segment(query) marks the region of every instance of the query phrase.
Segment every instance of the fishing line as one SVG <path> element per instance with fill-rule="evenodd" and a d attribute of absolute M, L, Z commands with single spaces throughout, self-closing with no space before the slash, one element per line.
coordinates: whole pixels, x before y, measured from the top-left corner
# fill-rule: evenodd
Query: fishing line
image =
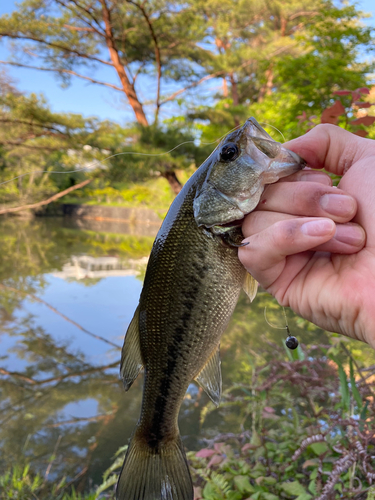
<path fill-rule="evenodd" d="M 285 341 L 285 345 L 290 349 L 293 350 L 297 348 L 299 344 L 297 338 L 291 335 L 290 332 L 285 309 L 283 306 L 283 310 L 285 319 L 286 326 L 284 327 L 278 327 L 274 325 L 273 325 L 268 321 L 266 313 L 267 309 L 266 305 L 264 311 L 264 316 L 267 323 L 270 327 L 277 329 L 286 330 L 288 335 L 288 336 Z"/>
<path fill-rule="evenodd" d="M 41 173 L 54 174 L 66 174 L 79 172 L 89 170 L 98 162 L 104 162 L 112 158 L 123 155 L 155 156 L 161 156 L 166 155 L 172 152 L 181 146 L 186 144 L 195 143 L 195 141 L 186 141 L 177 145 L 169 151 L 161 153 L 145 153 L 132 151 L 128 152 L 123 152 L 114 154 L 107 157 L 102 160 L 97 160 L 85 167 L 68 171 L 30 171 L 2 182 L 1 181 L 0 186 L 24 177 L 28 175 Z M 201 145 L 209 145 L 214 144 L 220 141 L 224 137 L 234 130 L 240 126 L 237 126 L 224 134 L 218 139 L 211 142 L 200 142 Z"/>
<path fill-rule="evenodd" d="M 285 144 L 286 140 L 283 134 L 279 129 L 272 125 L 265 122 L 258 122 L 262 125 L 265 125 L 270 127 L 272 128 L 278 132 L 279 132 L 283 139 L 283 140 Z"/>

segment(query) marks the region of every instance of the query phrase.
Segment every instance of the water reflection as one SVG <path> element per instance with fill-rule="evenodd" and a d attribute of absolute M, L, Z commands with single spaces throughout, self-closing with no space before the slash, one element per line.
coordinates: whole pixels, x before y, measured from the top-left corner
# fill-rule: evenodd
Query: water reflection
<path fill-rule="evenodd" d="M 102 278 L 118 276 L 124 277 L 127 276 L 135 276 L 139 274 L 139 269 L 145 267 L 147 264 L 148 258 L 144 257 L 140 259 L 133 259 L 123 260 L 116 256 L 94 257 L 87 255 L 76 256 L 72 255 L 68 263 L 64 264 L 61 271 L 54 272 L 52 276 L 67 280 L 75 279 L 76 280 Z"/>
<path fill-rule="evenodd" d="M 45 475 L 53 451 L 55 458 L 49 472 L 49 479 L 66 477 L 75 482 L 79 491 L 101 482 L 101 477 L 119 446 L 126 443 L 134 427 L 140 410 L 142 377 L 138 378 L 128 393 L 124 393 L 118 374 L 120 350 L 125 332 L 138 302 L 146 262 L 153 240 L 152 235 L 139 236 L 115 233 L 112 226 L 109 233 L 78 229 L 65 219 L 40 219 L 28 221 L 6 219 L 0 222 L 1 246 L 0 283 L 0 469 L 12 463 L 23 464 L 31 461 L 33 467 Z M 283 324 L 282 309 L 264 293 L 259 295 L 251 307 L 244 295 L 240 300 L 221 345 L 224 388 L 236 382 L 250 380 L 250 359 L 273 359 L 277 350 L 282 350 L 283 333 L 268 326 L 264 319 L 264 308 L 267 304 L 268 318 L 273 324 Z M 180 429 L 187 449 L 197 449 L 203 437 L 221 432 L 238 432 L 243 424 L 235 411 L 219 409 L 211 413 L 202 427 L 200 423 L 201 411 L 209 400 L 195 385 L 191 386 L 180 413 Z M 304 344 L 327 343 L 327 333 L 289 314 L 290 329 Z M 356 342 L 357 353 L 370 364 L 375 361 L 372 350 Z"/>

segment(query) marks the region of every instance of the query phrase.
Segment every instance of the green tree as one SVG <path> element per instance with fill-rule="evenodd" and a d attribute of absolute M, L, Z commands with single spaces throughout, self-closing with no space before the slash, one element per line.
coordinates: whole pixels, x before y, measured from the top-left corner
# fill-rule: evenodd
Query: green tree
<path fill-rule="evenodd" d="M 54 72 L 61 77 L 63 84 L 68 84 L 71 77 L 77 77 L 98 85 L 104 86 L 124 94 L 135 115 L 136 121 L 146 127 L 150 122 L 140 97 L 142 85 L 137 78 L 144 73 L 153 78 L 155 93 L 151 98 L 157 122 L 160 107 L 184 91 L 181 86 L 170 95 L 164 96 L 168 89 L 162 89 L 162 84 L 172 80 L 181 80 L 188 86 L 197 84 L 192 78 L 198 75 L 192 66 L 208 56 L 207 52 L 196 44 L 204 37 L 199 20 L 192 9 L 184 2 L 153 1 L 141 2 L 130 0 L 125 2 L 116 0 L 52 0 L 25 0 L 14 13 L 0 18 L 0 36 L 15 41 L 14 48 L 17 59 L 7 63 Z M 120 85 L 112 83 L 111 76 L 105 82 L 92 77 L 93 69 L 98 67 L 104 69 L 112 68 Z M 39 62 L 31 65 L 27 64 L 30 60 Z"/>
<path fill-rule="evenodd" d="M 140 130 L 127 129 L 124 141 L 118 143 L 116 153 L 128 145 L 134 150 L 160 153 L 177 145 L 171 141 L 197 138 L 189 123 L 202 132 L 204 141 L 213 141 L 251 114 L 284 130 L 289 138 L 299 130 L 297 117 L 308 106 L 312 113 L 329 105 L 332 92 L 338 88 L 357 88 L 365 85 L 371 65 L 358 63 L 358 51 L 364 47 L 372 49 L 371 29 L 360 24 L 361 14 L 355 7 L 346 5 L 338 7 L 330 0 L 256 0 L 194 0 L 173 2 L 148 0 L 144 2 L 111 0 L 24 0 L 13 14 L 0 17 L 0 36 L 9 42 L 13 57 L 4 63 L 54 72 L 66 86 L 72 78 L 81 78 L 94 84 L 104 86 L 123 95 L 131 107 Z M 141 178 L 146 171 L 157 172 L 166 177 L 175 193 L 181 188 L 174 170 L 200 161 L 203 156 L 185 148 L 181 152 L 151 160 L 131 157 L 131 165 L 119 158 L 113 161 L 117 179 L 127 171 L 134 174 L 138 167 Z M 183 120 L 159 123 L 160 110 L 169 104 L 174 105 L 168 108 L 175 115 L 180 105 Z M 221 92 L 214 93 L 213 89 L 204 85 L 210 82 L 222 83 Z M 94 78 L 96 69 L 102 69 L 107 76 L 102 80 Z"/>
<path fill-rule="evenodd" d="M 101 165 L 100 161 L 108 155 L 113 145 L 118 143 L 120 127 L 94 118 L 85 118 L 77 114 L 52 113 L 43 96 L 21 94 L 4 75 L 0 75 L 0 180 L 4 182 L 13 177 L 18 177 L 17 182 L 1 184 L 1 197 L 3 202 L 26 202 L 43 198 L 59 189 L 64 189 L 83 179 L 83 174 L 74 173 L 75 169 L 86 167 L 93 170 Z M 53 170 L 72 171 L 67 175 L 56 177 L 52 180 L 48 173 Z"/>
<path fill-rule="evenodd" d="M 312 1 L 298 0 L 255 2 L 238 1 L 234 9 L 232 0 L 203 2 L 196 1 L 206 13 L 208 24 L 212 26 L 211 51 L 215 56 L 208 61 L 207 72 L 220 70 L 223 75 L 223 87 L 211 105 L 191 108 L 190 117 L 209 120 L 208 126 L 203 126 L 204 138 L 211 139 L 236 125 L 252 114 L 261 122 L 267 122 L 283 131 L 287 139 L 296 135 L 300 130 L 297 116 L 307 109 L 311 115 L 318 114 L 332 103 L 332 92 L 341 88 L 355 89 L 366 85 L 373 66 L 371 58 L 365 62 L 359 62 L 359 53 L 370 55 L 374 45 L 372 29 L 361 24 L 362 13 L 351 5 L 337 6 L 329 0 L 316 0 Z"/>

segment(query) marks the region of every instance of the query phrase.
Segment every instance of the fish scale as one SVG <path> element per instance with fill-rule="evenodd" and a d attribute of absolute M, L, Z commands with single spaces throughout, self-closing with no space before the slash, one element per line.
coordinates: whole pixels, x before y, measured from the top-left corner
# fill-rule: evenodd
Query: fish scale
<path fill-rule="evenodd" d="M 238 259 L 238 247 L 243 239 L 238 221 L 257 206 L 265 185 L 296 171 L 304 166 L 303 160 L 271 139 L 254 119 L 249 119 L 241 129 L 228 135 L 189 180 L 171 206 L 153 245 L 138 306 L 125 338 L 122 354 L 121 373 L 127 391 L 143 366 L 145 372 L 141 415 L 132 437 L 120 476 L 116 494 L 118 500 L 193 500 L 193 487 L 186 457 L 178 428 L 178 413 L 188 386 L 195 378 L 215 404 L 219 404 L 221 393 L 221 377 L 219 353 L 220 338 L 226 328 L 237 302 L 242 286 L 251 297 L 256 287 Z"/>
<path fill-rule="evenodd" d="M 208 237 L 193 221 L 192 203 L 196 193 L 198 179 L 193 179 L 185 186 L 184 201 L 178 209 L 169 211 L 166 221 L 169 231 L 163 233 L 156 239 L 150 264 L 150 271 L 153 278 L 145 282 L 140 301 L 140 313 L 145 312 L 146 318 L 140 328 L 141 350 L 145 366 L 145 376 L 144 395 L 140 425 L 145 428 L 150 421 L 155 422 L 154 413 L 158 407 L 158 418 L 163 415 L 163 426 L 176 428 L 179 408 L 190 381 L 194 379 L 218 345 L 221 336 L 229 320 L 241 289 L 245 272 L 237 257 L 237 248 L 226 248 L 218 237 Z M 164 401 L 169 410 L 166 415 L 160 404 L 159 395 L 164 391 Z M 161 353 L 165 354 L 164 363 L 161 363 Z M 215 294 L 220 296 L 221 300 L 215 300 Z M 152 336 L 147 333 L 152 330 Z M 184 286 L 180 286 L 183 279 Z"/>

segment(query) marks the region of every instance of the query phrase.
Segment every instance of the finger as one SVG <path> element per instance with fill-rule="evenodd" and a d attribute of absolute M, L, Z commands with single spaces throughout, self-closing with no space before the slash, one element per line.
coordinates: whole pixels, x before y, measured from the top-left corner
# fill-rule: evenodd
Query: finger
<path fill-rule="evenodd" d="M 330 219 L 295 218 L 277 222 L 263 231 L 247 238 L 243 240 L 249 244 L 239 248 L 238 256 L 244 266 L 263 287 L 268 288 L 279 278 L 285 268 L 287 256 L 305 252 L 325 243 L 333 237 L 336 231 L 335 223 Z M 295 268 L 289 269 L 290 275 L 288 279 L 292 280 L 298 273 L 306 263 L 309 256 L 304 259 L 297 259 L 298 264 Z"/>
<path fill-rule="evenodd" d="M 349 254 L 356 253 L 363 248 L 366 238 L 366 234 L 362 227 L 357 224 L 351 222 L 344 224 L 336 224 L 336 231 L 333 237 L 328 241 L 311 249 L 315 251 L 322 251 L 343 254 Z M 281 221 L 297 218 L 289 214 L 274 212 L 254 212 L 246 217 L 242 227 L 242 231 L 245 238 L 261 232 L 269 228 L 274 224 Z"/>
<path fill-rule="evenodd" d="M 332 181 L 331 177 L 327 174 L 323 172 L 312 170 L 305 166 L 305 169 L 288 176 L 280 179 L 277 183 L 290 182 L 315 182 L 323 184 L 328 186 L 332 186 Z"/>
<path fill-rule="evenodd" d="M 258 206 L 256 210 L 289 213 L 293 215 L 297 215 L 321 217 L 328 217 L 337 222 L 346 222 L 350 220 L 355 216 L 357 209 L 357 202 L 352 196 L 348 195 L 343 191 L 337 188 L 313 182 L 286 182 L 269 185 L 265 188 Z"/>
<path fill-rule="evenodd" d="M 365 156 L 369 156 L 369 150 L 375 155 L 375 146 L 371 140 L 362 138 L 351 133 L 337 126 L 328 124 L 320 124 L 303 136 L 284 144 L 285 147 L 299 154 L 313 168 L 319 169 L 323 168 L 335 174 L 342 175 L 347 171 L 354 162 Z"/>

